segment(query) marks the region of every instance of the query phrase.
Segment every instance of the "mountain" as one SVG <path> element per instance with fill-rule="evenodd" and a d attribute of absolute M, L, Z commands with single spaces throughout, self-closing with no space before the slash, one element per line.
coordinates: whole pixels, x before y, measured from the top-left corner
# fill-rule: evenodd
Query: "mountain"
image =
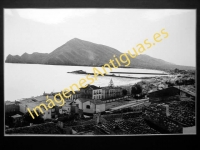
<path fill-rule="evenodd" d="M 6 59 L 5 63 L 19 63 L 38 64 L 59 65 L 73 65 L 78 66 L 76 65 L 87 66 L 101 66 L 109 62 L 110 59 L 114 59 L 113 55 L 115 55 L 117 59 L 122 53 L 115 49 L 107 46 L 86 41 L 78 39 L 79 38 L 75 38 L 71 40 L 70 40 L 50 53 L 40 53 L 34 52 L 36 53 L 30 54 L 25 53 L 21 56 L 17 55 L 13 56 L 9 54 Z M 142 54 L 133 59 L 130 58 L 131 63 L 129 67 L 139 68 L 154 69 L 162 70 L 169 69 L 176 69 L 174 68 L 182 69 L 186 70 L 195 69 L 194 67 L 186 66 L 181 66 L 177 65 L 164 61 L 160 59 L 154 58 L 144 54 Z"/>

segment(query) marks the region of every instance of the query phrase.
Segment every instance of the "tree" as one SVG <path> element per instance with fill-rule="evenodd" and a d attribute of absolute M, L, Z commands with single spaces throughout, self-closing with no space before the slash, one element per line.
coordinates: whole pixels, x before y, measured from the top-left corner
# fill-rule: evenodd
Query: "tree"
<path fill-rule="evenodd" d="M 122 91 L 123 96 L 126 96 L 127 95 L 127 91 L 128 90 L 124 89 Z"/>
<path fill-rule="evenodd" d="M 135 96 L 137 92 L 137 87 L 135 86 L 133 86 L 131 90 L 131 94 Z"/>
<path fill-rule="evenodd" d="M 14 126 L 13 119 L 13 118 L 7 115 L 5 115 L 5 124 L 12 128 Z"/>
<path fill-rule="evenodd" d="M 142 92 L 142 86 L 138 84 L 137 84 L 133 86 L 131 92 L 132 95 L 141 94 Z"/>
<path fill-rule="evenodd" d="M 29 112 L 28 112 L 24 114 L 23 119 L 24 124 L 29 125 L 31 124 L 29 123 L 38 124 L 44 123 L 44 119 L 42 118 L 42 114 L 39 112 L 38 111 L 39 116 L 35 116 L 35 118 L 33 119 L 30 114 Z M 32 113 L 33 114 L 34 114 L 33 110 Z"/>

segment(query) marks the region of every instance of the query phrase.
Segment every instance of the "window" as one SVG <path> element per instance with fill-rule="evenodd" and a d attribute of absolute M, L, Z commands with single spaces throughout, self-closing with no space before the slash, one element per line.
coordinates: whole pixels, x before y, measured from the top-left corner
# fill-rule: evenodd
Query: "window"
<path fill-rule="evenodd" d="M 90 105 L 86 105 L 86 108 L 89 109 L 90 109 Z"/>

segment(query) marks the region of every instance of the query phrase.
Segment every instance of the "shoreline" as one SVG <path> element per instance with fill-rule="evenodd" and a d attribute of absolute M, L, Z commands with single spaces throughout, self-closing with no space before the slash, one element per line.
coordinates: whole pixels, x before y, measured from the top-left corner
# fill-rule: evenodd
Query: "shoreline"
<path fill-rule="evenodd" d="M 140 79 L 151 79 L 156 77 L 134 77 L 124 76 L 114 75 L 110 75 L 104 74 L 104 76 L 116 77 L 125 78 Z M 135 73 L 123 72 L 121 73 L 123 74 L 145 74 L 160 75 L 169 75 L 169 74 L 155 73 Z M 66 73 L 79 74 L 95 75 L 93 74 L 95 73 L 88 73 L 84 71 L 80 70 L 78 71 L 80 72 L 75 71 L 69 72 Z M 120 73 L 122 72 L 110 72 L 111 73 Z"/>
<path fill-rule="evenodd" d="M 111 72 L 109 73 L 114 73 L 127 74 L 146 74 L 159 75 L 168 75 L 170 74 L 160 73 L 140 73 L 126 72 Z"/>

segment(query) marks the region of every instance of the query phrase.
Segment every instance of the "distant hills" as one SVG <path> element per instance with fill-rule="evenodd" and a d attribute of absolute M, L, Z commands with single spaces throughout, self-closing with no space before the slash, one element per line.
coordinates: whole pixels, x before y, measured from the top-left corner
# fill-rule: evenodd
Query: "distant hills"
<path fill-rule="evenodd" d="M 5 63 L 18 63 L 37 64 L 58 65 L 90 66 L 101 66 L 109 62 L 110 59 L 114 59 L 113 57 L 114 53 L 118 58 L 122 53 L 115 49 L 107 46 L 86 41 L 78 39 L 79 38 L 74 38 L 56 49 L 52 52 L 48 54 L 49 53 L 38 53 L 36 52 L 31 54 L 25 53 L 24 54 L 20 56 L 16 55 L 13 56 L 9 54 L 6 59 Z M 162 60 L 160 59 L 154 58 L 144 54 L 141 54 L 135 58 L 134 59 L 129 57 L 132 63 L 128 66 L 130 67 L 137 68 L 154 69 L 163 70 L 170 69 L 174 69 L 176 68 L 184 70 L 194 70 L 195 68 L 196 67 L 184 66 L 176 65 Z"/>

